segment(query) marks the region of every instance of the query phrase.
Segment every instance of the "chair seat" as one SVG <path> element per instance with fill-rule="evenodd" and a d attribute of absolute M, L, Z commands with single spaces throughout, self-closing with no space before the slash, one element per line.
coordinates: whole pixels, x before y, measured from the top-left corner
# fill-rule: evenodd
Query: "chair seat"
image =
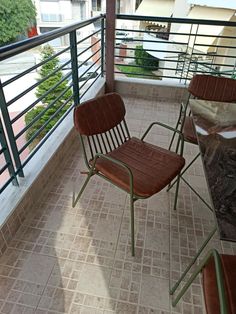
<path fill-rule="evenodd" d="M 203 287 L 207 314 L 216 314 L 220 313 L 220 308 L 216 278 L 214 261 L 212 258 L 203 270 Z M 229 314 L 236 314 L 236 256 L 230 255 L 221 255 L 222 266 L 223 270 L 225 290 L 228 302 Z"/>
<path fill-rule="evenodd" d="M 163 189 L 167 185 L 179 174 L 185 163 L 184 158 L 170 151 L 150 144 L 133 137 L 116 149 L 106 155 L 125 163 L 129 166 L 133 174 L 134 182 L 134 195 L 141 197 L 149 197 Z M 117 185 L 128 192 L 130 191 L 129 180 L 129 176 L 126 170 L 122 167 L 102 158 L 98 158 L 96 165 L 96 169 L 101 173 L 112 181 Z"/>
<path fill-rule="evenodd" d="M 184 139 L 189 142 L 193 144 L 198 144 L 197 137 L 192 117 L 186 117 L 184 123 L 183 131 Z"/>

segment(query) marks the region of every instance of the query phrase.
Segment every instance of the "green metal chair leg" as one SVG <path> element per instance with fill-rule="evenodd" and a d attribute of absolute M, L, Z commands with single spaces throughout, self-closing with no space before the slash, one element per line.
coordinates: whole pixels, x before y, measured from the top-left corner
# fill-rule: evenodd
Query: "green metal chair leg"
<path fill-rule="evenodd" d="M 132 256 L 135 256 L 135 245 L 134 228 L 134 199 L 132 193 L 130 196 L 130 206 L 131 228 L 131 248 Z"/>
<path fill-rule="evenodd" d="M 210 250 L 199 264 L 194 272 L 178 294 L 176 298 L 172 301 L 172 305 L 173 307 L 177 305 L 177 304 L 181 298 L 185 293 L 192 283 L 196 277 L 208 263 L 211 257 L 215 258 L 214 259 L 215 268 L 216 272 L 216 277 L 220 307 L 220 313 L 223 314 L 227 314 L 228 312 L 228 308 L 226 295 L 224 287 L 224 280 L 222 267 L 221 260 L 219 253 L 214 249 L 213 249 L 211 250 Z"/>
<path fill-rule="evenodd" d="M 170 290 L 170 295 L 173 295 L 182 281 L 185 277 L 191 268 L 195 263 L 202 252 L 210 240 L 211 240 L 217 229 L 217 228 L 215 225 L 213 229 L 203 243 L 194 257 L 181 276 L 177 282 L 175 284 Z"/>
<path fill-rule="evenodd" d="M 182 171 L 180 175 L 182 177 L 183 175 L 195 161 L 200 155 L 200 152 L 199 152 L 188 165 L 185 169 L 184 167 L 183 173 Z M 168 186 L 167 192 L 176 184 L 177 180 L 177 178 L 173 183 Z"/>
<path fill-rule="evenodd" d="M 90 179 L 93 174 L 93 172 L 94 171 L 90 170 L 89 174 L 88 174 L 86 179 L 78 194 L 76 198 L 75 197 L 75 183 L 74 186 L 72 200 L 72 207 L 74 208 L 78 202 L 80 198 L 88 183 Z"/>
<path fill-rule="evenodd" d="M 173 209 L 176 210 L 178 198 L 179 186 L 181 176 L 179 174 L 177 177 L 176 190 L 175 194 L 174 205 Z"/>

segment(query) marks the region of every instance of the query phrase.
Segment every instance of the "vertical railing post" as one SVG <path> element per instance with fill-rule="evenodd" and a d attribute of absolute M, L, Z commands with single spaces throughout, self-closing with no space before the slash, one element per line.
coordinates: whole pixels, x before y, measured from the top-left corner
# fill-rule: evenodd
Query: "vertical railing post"
<path fill-rule="evenodd" d="M 12 153 L 16 168 L 17 168 L 17 173 L 18 173 L 20 177 L 24 177 L 24 172 L 23 174 L 22 166 L 20 158 L 18 151 L 17 145 L 15 139 L 13 130 L 11 122 L 10 117 L 8 110 L 6 101 L 1 81 L 0 82 L 0 107 L 5 127 L 9 142 Z"/>
<path fill-rule="evenodd" d="M 102 16 L 101 21 L 101 75 L 103 78 L 104 74 L 104 64 L 105 60 L 104 51 L 105 39 L 104 41 L 105 31 L 105 21 L 104 16 Z"/>
<path fill-rule="evenodd" d="M 114 73 L 114 61 L 115 55 L 114 51 L 115 43 L 115 32 L 116 10 L 116 1 L 106 0 L 106 55 L 106 92 L 113 92 L 115 88 Z"/>
<path fill-rule="evenodd" d="M 79 81 L 78 77 L 79 75 L 78 68 L 77 49 L 77 43 L 76 30 L 70 32 L 70 47 L 71 59 L 72 73 L 73 91 L 74 104 L 75 106 L 79 104 L 80 103 L 79 90 Z"/>
<path fill-rule="evenodd" d="M 185 79 L 185 85 L 187 82 L 188 76 L 192 60 L 193 52 L 194 52 L 194 48 L 198 32 L 199 26 L 199 24 L 197 24 L 196 32 L 194 37 L 193 46 L 191 50 L 191 54 L 190 55 L 188 67 Z"/>
<path fill-rule="evenodd" d="M 3 126 L 0 117 L 0 142 L 4 156 L 7 166 L 8 171 L 11 178 L 13 178 L 12 182 L 14 186 L 15 185 L 19 185 L 16 177 L 16 173 L 13 164 L 9 149 L 6 138 L 4 132 Z"/>

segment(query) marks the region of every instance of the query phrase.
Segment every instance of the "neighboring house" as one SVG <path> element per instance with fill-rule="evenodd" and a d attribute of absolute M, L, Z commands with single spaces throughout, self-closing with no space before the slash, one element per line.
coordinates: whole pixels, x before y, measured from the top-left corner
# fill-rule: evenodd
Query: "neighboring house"
<path fill-rule="evenodd" d="M 35 3 L 37 11 L 37 21 L 38 33 L 44 33 L 72 23 L 80 21 L 91 17 L 91 6 L 90 4 L 91 0 L 35 0 Z M 50 43 L 54 46 L 64 46 L 68 45 L 68 38 L 64 36 L 59 39 L 56 39 Z"/>
<path fill-rule="evenodd" d="M 156 36 L 146 34 L 144 37 L 145 40 L 153 40 L 154 37 L 160 43 L 144 43 L 144 49 L 150 49 L 176 51 L 183 53 L 191 54 L 191 52 L 198 53 L 200 62 L 214 58 L 214 63 L 234 65 L 234 58 L 220 57 L 215 58 L 213 54 L 216 54 L 236 56 L 236 49 L 228 48 L 221 48 L 211 47 L 211 45 L 232 46 L 232 39 L 218 38 L 218 36 L 233 36 L 234 29 L 230 27 L 202 25 L 198 27 L 196 25 L 191 28 L 191 24 L 176 24 L 168 25 L 168 23 L 148 22 L 144 22 L 140 23 L 140 28 L 157 32 Z M 236 21 L 236 0 L 223 1 L 219 0 L 142 0 L 135 14 L 147 16 L 185 17 L 192 19 L 204 19 L 208 21 L 213 20 L 232 21 Z M 168 61 L 160 62 L 160 67 L 172 68 L 176 64 L 171 62 L 167 60 L 175 58 L 176 54 L 161 52 L 150 52 L 150 54 L 160 59 L 165 59 Z M 195 34 L 200 34 L 211 35 L 211 37 L 198 37 L 195 39 L 193 35 L 189 41 L 189 35 L 181 35 L 183 33 L 190 33 Z M 168 31 L 180 33 L 180 35 L 172 35 L 168 36 Z M 186 43 L 182 47 L 173 43 L 179 42 Z M 166 36 L 159 35 L 158 31 L 167 33 Z M 170 75 L 170 71 L 166 71 L 165 75 Z M 224 71 L 228 69 L 224 66 Z M 217 70 L 221 70 L 220 66 Z M 236 46 L 236 41 L 234 45 Z"/>

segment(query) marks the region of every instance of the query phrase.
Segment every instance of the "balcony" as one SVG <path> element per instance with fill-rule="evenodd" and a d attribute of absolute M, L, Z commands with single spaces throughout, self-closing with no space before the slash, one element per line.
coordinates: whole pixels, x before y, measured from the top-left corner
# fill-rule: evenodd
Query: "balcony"
<path fill-rule="evenodd" d="M 214 220 L 213 216 L 187 186 L 181 184 L 177 212 L 172 211 L 173 192 L 164 190 L 159 194 L 147 200 L 138 201 L 135 205 L 135 227 L 136 257 L 131 257 L 129 222 L 130 218 L 127 194 L 98 178 L 93 178 L 77 207 L 71 208 L 73 182 L 79 189 L 84 179 L 83 171 L 85 167 L 79 142 L 72 125 L 72 110 L 75 104 L 104 92 L 104 73 L 108 74 L 104 68 L 105 52 L 103 46 L 103 16 L 91 20 L 101 20 L 100 36 L 88 46 L 93 60 L 91 66 L 99 75 L 85 81 L 80 80 L 78 68 L 86 61 L 78 60 L 78 55 L 82 55 L 77 41 L 77 54 L 74 49 L 76 44 L 75 31 L 92 22 L 91 21 L 57 32 L 18 44 L 7 49 L 1 48 L 2 60 L 17 54 L 62 35 L 70 33 L 71 46 L 65 51 L 56 52 L 59 56 L 69 52 L 72 56 L 60 66 L 70 65 L 64 75 L 72 78 L 71 87 L 73 94 L 73 103 L 55 125 L 31 151 L 30 146 L 35 137 L 19 143 L 19 134 L 25 127 L 16 128 L 13 122 L 23 118 L 11 113 L 10 106 L 26 95 L 24 91 L 19 92 L 20 98 L 13 94 L 8 100 L 5 89 L 19 79 L 27 80 L 33 68 L 25 70 L 2 82 L 1 91 L 1 130 L 4 135 L 1 139 L 1 212 L 2 226 L 0 235 L 1 239 L 0 276 L 0 312 L 5 313 L 90 313 L 106 314 L 117 313 L 184 313 L 205 313 L 200 279 L 196 280 L 177 306 L 173 309 L 169 295 L 169 285 L 176 281 L 187 266 L 209 232 Z M 174 126 L 179 109 L 179 104 L 186 99 L 186 86 L 189 79 L 189 73 L 200 73 L 190 67 L 187 76 L 184 70 L 182 76 L 174 76 L 172 80 L 153 80 L 117 76 L 115 82 L 115 90 L 123 96 L 127 111 L 127 121 L 132 135 L 140 137 L 151 121 L 158 120 Z M 199 159 L 186 175 L 203 197 L 209 198 L 201 162 Z M 155 129 L 146 140 L 165 147 L 170 143 L 171 134 L 160 129 Z M 217 234 L 208 246 L 228 254 L 236 254 L 236 245 L 219 241 Z M 189 145 L 185 151 L 185 159 L 190 159 L 198 149 Z M 228 72 L 222 71 L 221 75 L 232 75 L 232 71 Z M 25 112 L 30 110 L 26 105 Z"/>

